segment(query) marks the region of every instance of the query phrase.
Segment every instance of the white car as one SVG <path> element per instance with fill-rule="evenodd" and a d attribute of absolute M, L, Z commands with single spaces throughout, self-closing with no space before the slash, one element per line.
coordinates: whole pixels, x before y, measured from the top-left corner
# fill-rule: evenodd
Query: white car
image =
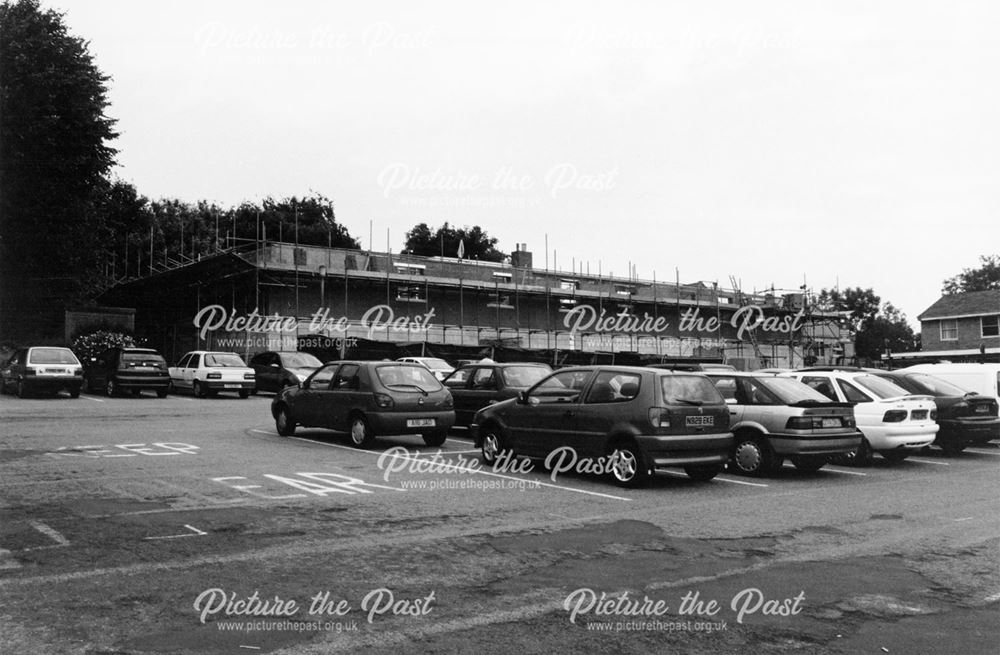
<path fill-rule="evenodd" d="M 183 356 L 176 366 L 169 368 L 171 394 L 180 391 L 189 391 L 197 397 L 202 398 L 224 391 L 237 392 L 241 398 L 247 398 L 255 389 L 255 372 L 253 368 L 248 367 L 240 356 L 231 352 L 193 351 Z"/>
<path fill-rule="evenodd" d="M 428 369 L 439 381 L 443 381 L 448 375 L 452 373 L 455 369 L 444 360 L 439 358 L 427 357 L 402 357 L 396 361 L 416 363 L 421 365 Z"/>
<path fill-rule="evenodd" d="M 799 380 L 832 400 L 853 403 L 857 427 L 865 437 L 853 457 L 847 458 L 858 465 L 869 465 L 875 452 L 890 462 L 898 462 L 932 444 L 939 428 L 936 422 L 936 407 L 933 397 L 928 395 L 915 395 L 886 379 L 860 371 L 828 370 L 802 370 L 779 374 L 779 377 L 791 377 Z"/>

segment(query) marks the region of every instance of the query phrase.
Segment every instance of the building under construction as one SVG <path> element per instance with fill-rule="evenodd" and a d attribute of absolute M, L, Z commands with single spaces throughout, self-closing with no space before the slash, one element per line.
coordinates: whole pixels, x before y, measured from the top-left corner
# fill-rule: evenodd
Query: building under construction
<path fill-rule="evenodd" d="M 641 364 L 682 360 L 728 362 L 742 369 L 849 363 L 853 358 L 853 337 L 837 312 L 815 309 L 804 290 L 743 293 L 732 279 L 728 289 L 716 283 L 645 280 L 537 268 L 522 243 L 505 263 L 371 252 L 260 241 L 222 250 L 198 258 L 162 263 L 142 277 L 123 280 L 102 295 L 101 304 L 135 309 L 135 333 L 173 362 L 188 349 L 232 350 L 246 356 L 265 350 L 305 350 L 327 360 L 342 358 L 384 358 L 420 354 L 451 359 L 541 360 L 557 366 L 581 363 Z"/>

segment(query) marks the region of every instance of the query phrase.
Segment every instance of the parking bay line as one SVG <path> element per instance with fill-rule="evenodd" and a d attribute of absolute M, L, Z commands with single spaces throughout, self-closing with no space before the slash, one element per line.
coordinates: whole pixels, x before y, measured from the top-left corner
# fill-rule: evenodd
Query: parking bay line
<path fill-rule="evenodd" d="M 965 453 L 966 452 L 976 454 L 996 456 L 1000 456 L 1000 452 L 993 452 L 982 450 L 970 449 L 966 449 Z"/>
<path fill-rule="evenodd" d="M 103 399 L 95 398 L 93 398 L 88 395 L 81 395 L 80 397 L 84 398 L 84 399 L 102 403 L 107 402 Z"/>
<path fill-rule="evenodd" d="M 829 467 L 824 467 L 821 471 L 832 473 L 852 475 L 859 476 L 868 476 L 868 474 L 863 472 L 843 470 Z"/>
<path fill-rule="evenodd" d="M 940 462 L 920 459 L 908 458 L 908 461 L 918 463 L 926 464 L 939 465 L 950 466 L 950 463 L 944 462 Z"/>
<path fill-rule="evenodd" d="M 631 498 L 578 489 L 570 487 L 498 474 L 488 471 L 464 469 L 464 472 L 483 475 L 521 482 L 526 482 L 533 485 L 552 488 L 610 499 L 627 501 L 631 501 Z M 300 437 L 289 437 L 294 439 L 308 443 L 351 451 L 357 453 L 364 453 L 380 457 L 384 454 L 340 445 L 320 442 Z M 421 462 L 421 458 L 415 458 L 399 455 L 393 455 L 393 457 L 399 457 L 407 461 L 416 462 Z M 277 436 L 276 432 L 252 429 L 252 432 Z"/>

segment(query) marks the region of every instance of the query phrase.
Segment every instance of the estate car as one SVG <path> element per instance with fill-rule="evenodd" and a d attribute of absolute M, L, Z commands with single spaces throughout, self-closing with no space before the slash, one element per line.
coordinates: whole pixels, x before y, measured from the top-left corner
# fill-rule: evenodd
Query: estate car
<path fill-rule="evenodd" d="M 83 381 L 83 366 L 70 348 L 58 347 L 30 347 L 21 349 L 14 354 L 3 369 L 0 381 L 0 390 L 6 393 L 12 390 L 20 397 L 26 397 L 35 392 L 56 393 L 61 390 L 67 390 L 72 398 L 79 396 Z"/>

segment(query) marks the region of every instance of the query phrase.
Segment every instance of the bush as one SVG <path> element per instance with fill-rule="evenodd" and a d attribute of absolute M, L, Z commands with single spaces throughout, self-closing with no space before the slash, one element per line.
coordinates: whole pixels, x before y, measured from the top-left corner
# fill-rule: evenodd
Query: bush
<path fill-rule="evenodd" d="M 133 335 L 126 331 L 110 329 L 99 329 L 92 331 L 83 331 L 73 339 L 71 348 L 83 364 L 88 364 L 91 358 L 95 357 L 108 348 L 119 347 L 133 347 L 138 345 Z"/>

